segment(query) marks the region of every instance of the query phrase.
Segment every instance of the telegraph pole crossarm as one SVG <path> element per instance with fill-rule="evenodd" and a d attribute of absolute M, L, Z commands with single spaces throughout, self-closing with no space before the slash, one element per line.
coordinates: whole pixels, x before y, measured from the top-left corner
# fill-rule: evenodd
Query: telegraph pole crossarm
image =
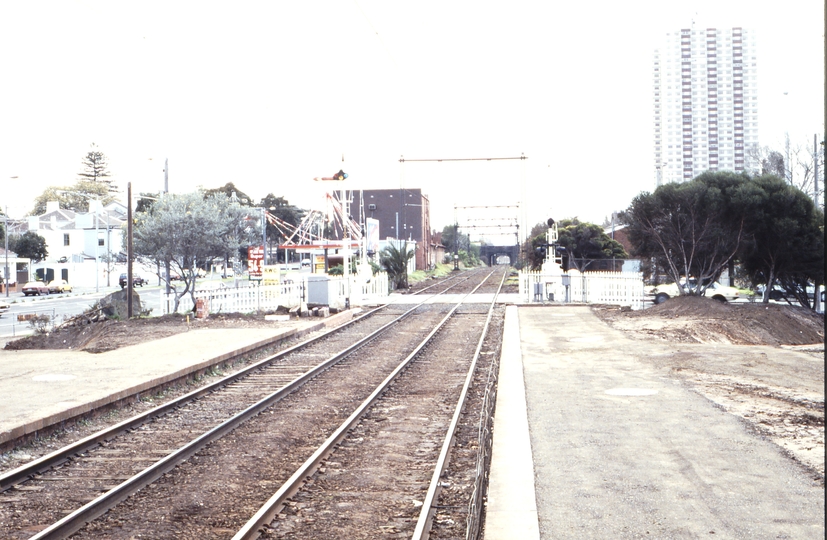
<path fill-rule="evenodd" d="M 406 159 L 400 156 L 399 163 L 412 162 L 439 162 L 462 161 L 486 161 L 509 160 L 524 160 L 528 158 L 522 154 L 520 157 L 496 157 L 474 158 L 441 158 L 419 159 Z"/>

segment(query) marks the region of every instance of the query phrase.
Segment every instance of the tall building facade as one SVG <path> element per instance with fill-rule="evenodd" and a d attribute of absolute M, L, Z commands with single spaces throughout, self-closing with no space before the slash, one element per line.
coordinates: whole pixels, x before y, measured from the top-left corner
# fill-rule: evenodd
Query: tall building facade
<path fill-rule="evenodd" d="M 379 240 L 392 239 L 415 241 L 417 245 L 415 256 L 415 266 L 417 270 L 425 270 L 433 263 L 442 262 L 435 259 L 435 245 L 433 241 L 430 220 L 430 204 L 428 196 L 418 188 L 356 190 L 347 193 L 350 215 L 359 223 L 365 225 L 367 217 L 379 221 Z M 333 192 L 334 199 L 339 200 L 339 193 Z M 334 230 L 337 238 L 341 235 L 341 230 Z"/>
<path fill-rule="evenodd" d="M 709 28 L 701 30 L 692 28 L 667 34 L 665 46 L 654 53 L 654 125 L 656 186 L 664 183 L 688 181 L 706 170 L 717 171 L 754 172 L 758 165 L 753 149 L 758 147 L 758 81 L 755 32 L 740 28 L 723 29 Z"/>

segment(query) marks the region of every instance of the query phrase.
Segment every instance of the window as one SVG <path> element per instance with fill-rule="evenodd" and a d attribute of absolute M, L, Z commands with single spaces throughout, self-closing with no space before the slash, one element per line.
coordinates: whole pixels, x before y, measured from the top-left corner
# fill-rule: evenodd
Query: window
<path fill-rule="evenodd" d="M 104 247 L 103 246 L 105 245 L 104 238 L 98 238 L 98 246 Z"/>
<path fill-rule="evenodd" d="M 70 244 L 70 235 L 68 234 L 64 234 L 63 237 L 63 245 L 65 246 L 69 246 Z"/>

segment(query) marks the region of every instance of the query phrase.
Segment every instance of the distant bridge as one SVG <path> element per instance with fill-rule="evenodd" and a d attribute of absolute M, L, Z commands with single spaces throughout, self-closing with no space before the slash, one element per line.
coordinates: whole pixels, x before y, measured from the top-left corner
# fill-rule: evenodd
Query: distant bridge
<path fill-rule="evenodd" d="M 508 264 L 515 265 L 519 258 L 520 246 L 515 244 L 516 245 L 504 246 L 500 246 L 484 245 L 480 247 L 480 259 L 485 262 L 490 266 L 498 264 L 499 258 L 504 256 L 509 258 Z"/>

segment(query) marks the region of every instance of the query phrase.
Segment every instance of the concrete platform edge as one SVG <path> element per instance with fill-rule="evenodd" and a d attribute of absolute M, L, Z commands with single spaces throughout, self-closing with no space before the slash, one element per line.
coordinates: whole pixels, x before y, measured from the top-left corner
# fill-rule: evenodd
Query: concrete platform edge
<path fill-rule="evenodd" d="M 493 443 L 484 536 L 485 540 L 540 539 L 539 524 L 535 493 L 533 460 L 528 423 L 519 326 L 518 310 L 517 306 L 507 306 L 505 317 L 493 432 Z"/>
<path fill-rule="evenodd" d="M 17 426 L 0 434 L 0 445 L 24 437 L 82 416 L 94 410 L 166 385 L 176 380 L 187 377 L 202 370 L 206 370 L 220 365 L 239 353 L 234 352 L 220 355 L 192 365 L 173 373 L 145 381 L 139 384 L 111 394 L 103 398 L 74 407 L 65 410 L 41 419 Z M 286 329 L 267 338 L 240 348 L 241 354 L 265 347 L 289 337 L 299 337 L 321 329 L 338 326 L 353 318 L 353 311 L 349 310 L 332 316 L 303 328 L 296 328 Z"/>

